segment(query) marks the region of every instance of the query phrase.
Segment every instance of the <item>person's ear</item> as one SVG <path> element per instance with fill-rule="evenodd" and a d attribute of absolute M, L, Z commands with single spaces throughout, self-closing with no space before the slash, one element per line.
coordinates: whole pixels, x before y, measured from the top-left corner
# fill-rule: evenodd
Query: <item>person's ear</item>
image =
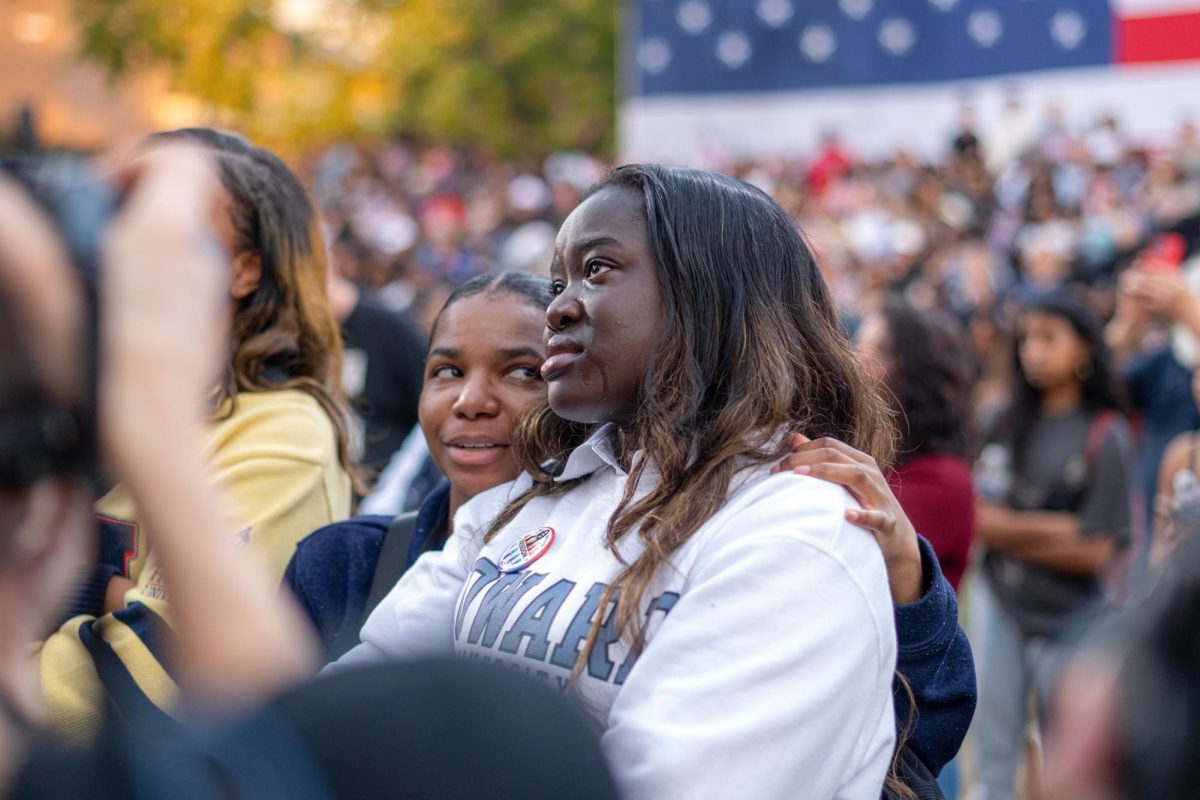
<path fill-rule="evenodd" d="M 261 281 L 262 265 L 260 253 L 256 251 L 243 251 L 234 257 L 232 265 L 232 281 L 230 293 L 233 299 L 240 300 L 254 293 L 257 289 Z"/>

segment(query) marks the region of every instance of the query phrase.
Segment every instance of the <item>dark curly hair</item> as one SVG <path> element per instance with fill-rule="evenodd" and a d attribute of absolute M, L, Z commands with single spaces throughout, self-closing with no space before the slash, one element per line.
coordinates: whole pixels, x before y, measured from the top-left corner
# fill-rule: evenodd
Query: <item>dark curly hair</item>
<path fill-rule="evenodd" d="M 887 386 L 894 398 L 899 438 L 896 459 L 898 464 L 924 453 L 945 453 L 965 457 L 971 436 L 970 417 L 970 394 L 973 376 L 973 364 L 963 342 L 963 332 L 955 319 L 946 313 L 923 311 L 897 298 L 892 298 L 881 313 L 887 329 Z"/>

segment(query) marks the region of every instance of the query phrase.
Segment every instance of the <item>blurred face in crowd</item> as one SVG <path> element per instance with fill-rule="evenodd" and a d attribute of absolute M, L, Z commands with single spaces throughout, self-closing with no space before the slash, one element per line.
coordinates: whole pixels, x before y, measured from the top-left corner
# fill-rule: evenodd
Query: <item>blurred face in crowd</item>
<path fill-rule="evenodd" d="M 432 458 L 451 483 L 453 500 L 460 504 L 476 494 L 517 477 L 519 470 L 510 446 L 515 419 L 525 409 L 545 399 L 545 388 L 538 374 L 542 359 L 543 312 L 524 298 L 504 292 L 487 292 L 461 299 L 445 309 L 437 325 L 426 361 L 425 380 L 419 403 L 419 418 Z"/>
<path fill-rule="evenodd" d="M 1080 380 L 1080 375 L 1086 375 L 1092 367 L 1090 349 L 1067 320 L 1058 316 L 1037 312 L 1026 312 L 1022 316 L 1018 326 L 1018 353 L 1022 371 L 1029 383 L 1040 391 L 1050 391 Z"/>
<path fill-rule="evenodd" d="M 640 385 L 663 330 L 663 302 L 640 194 L 630 189 L 614 187 L 597 192 L 577 208 L 561 227 L 550 272 L 557 296 L 545 313 L 546 356 L 541 372 L 549 386 L 549 402 L 556 415 L 579 423 L 620 422 L 630 419 L 636 410 Z"/>
<path fill-rule="evenodd" d="M 1031 193 L 1029 204 L 1029 217 L 1035 221 L 1044 222 L 1054 219 L 1058 214 L 1057 202 L 1051 190 L 1046 190 Z"/>
<path fill-rule="evenodd" d="M 863 321 L 856 334 L 855 343 L 861 365 L 872 381 L 879 385 L 884 385 L 886 381 L 888 353 L 887 346 L 888 333 L 886 319 L 880 314 L 870 314 Z"/>
<path fill-rule="evenodd" d="M 1024 260 L 1025 264 L 1024 275 L 1031 282 L 1043 285 L 1062 285 L 1068 279 L 1070 272 L 1070 262 L 1052 249 L 1044 248 L 1036 248 L 1030 250 L 1025 256 Z"/>

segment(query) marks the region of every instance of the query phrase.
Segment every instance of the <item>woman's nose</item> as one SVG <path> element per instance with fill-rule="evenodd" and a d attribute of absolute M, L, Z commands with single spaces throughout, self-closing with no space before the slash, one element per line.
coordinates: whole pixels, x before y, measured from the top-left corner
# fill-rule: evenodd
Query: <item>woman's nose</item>
<path fill-rule="evenodd" d="M 499 404 L 490 388 L 490 382 L 481 377 L 475 377 L 465 381 L 452 408 L 456 415 L 469 419 L 480 417 L 495 416 L 499 411 Z"/>
<path fill-rule="evenodd" d="M 556 297 L 547 308 L 546 314 L 547 326 L 555 332 L 562 332 L 569 328 L 581 318 L 583 311 L 576 292 L 569 287 Z"/>

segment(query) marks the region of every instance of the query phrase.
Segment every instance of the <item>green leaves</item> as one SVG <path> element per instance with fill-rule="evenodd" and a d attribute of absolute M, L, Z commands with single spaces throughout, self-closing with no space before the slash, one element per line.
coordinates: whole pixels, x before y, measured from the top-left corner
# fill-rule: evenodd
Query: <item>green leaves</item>
<path fill-rule="evenodd" d="M 505 157 L 539 156 L 556 149 L 579 148 L 606 153 L 613 149 L 616 5 L 609 0 L 250 0 L 76 0 L 81 55 L 101 63 L 115 77 L 163 70 L 172 90 L 200 101 L 205 123 L 231 126 L 270 146 L 290 151 L 344 138 L 367 140 L 396 133 L 477 146 Z"/>

